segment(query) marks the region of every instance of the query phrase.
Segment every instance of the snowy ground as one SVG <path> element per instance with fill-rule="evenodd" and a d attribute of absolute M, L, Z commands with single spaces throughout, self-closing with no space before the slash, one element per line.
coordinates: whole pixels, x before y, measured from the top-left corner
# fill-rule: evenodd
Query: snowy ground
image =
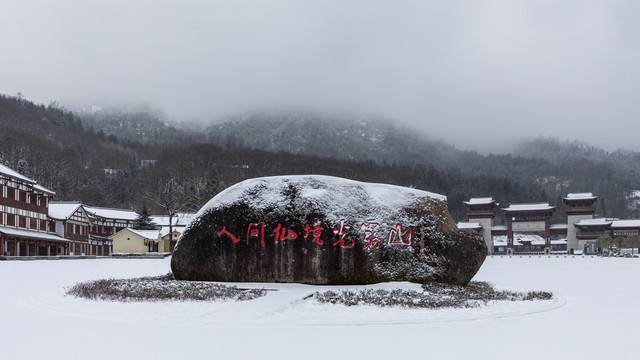
<path fill-rule="evenodd" d="M 38 261 L 0 261 L 0 359 L 282 359 L 396 359 L 411 358 L 434 359 L 636 359 L 640 313 L 640 259 L 575 257 L 488 258 L 475 279 L 492 282 L 499 288 L 515 290 L 548 290 L 554 292 L 554 301 L 499 303 L 476 309 L 414 310 L 322 305 L 302 298 L 315 291 L 337 288 L 289 284 L 238 284 L 242 287 L 258 286 L 276 290 L 261 299 L 245 302 L 208 303 L 196 302 L 124 303 L 90 301 L 64 296 L 64 288 L 78 281 L 114 277 L 118 278 L 166 274 L 169 270 L 169 259 L 118 259 Z M 416 284 L 392 283 L 375 285 L 388 288 L 402 287 L 420 289 Z"/>

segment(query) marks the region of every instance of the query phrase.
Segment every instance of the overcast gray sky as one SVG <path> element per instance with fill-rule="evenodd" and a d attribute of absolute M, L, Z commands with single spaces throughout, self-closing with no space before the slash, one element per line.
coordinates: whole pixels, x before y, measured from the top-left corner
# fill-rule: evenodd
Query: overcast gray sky
<path fill-rule="evenodd" d="M 579 139 L 610 150 L 622 147 L 640 150 L 640 1 L 514 1 L 349 1 L 345 0 L 217 1 L 24 0 L 0 2 L 0 92 L 10 94 L 23 93 L 27 99 L 46 104 L 55 99 L 64 104 L 151 104 L 180 119 L 214 119 L 225 114 L 252 110 L 258 107 L 291 106 L 332 111 L 351 110 L 388 116 L 451 142 L 462 148 L 495 146 L 525 136 L 554 135 L 564 139 Z"/>

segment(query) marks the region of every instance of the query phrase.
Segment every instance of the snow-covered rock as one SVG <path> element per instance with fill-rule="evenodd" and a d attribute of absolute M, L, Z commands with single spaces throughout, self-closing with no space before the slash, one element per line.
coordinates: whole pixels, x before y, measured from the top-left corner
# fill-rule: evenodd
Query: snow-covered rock
<path fill-rule="evenodd" d="M 383 184 L 373 184 L 326 176 L 308 175 L 304 176 L 285 176 L 251 179 L 235 185 L 218 194 L 200 210 L 179 241 L 172 259 L 172 269 L 177 279 L 225 281 L 278 282 L 297 282 L 314 284 L 357 283 L 371 283 L 385 281 L 413 281 L 420 282 L 437 281 L 458 284 L 468 283 L 484 261 L 487 250 L 482 239 L 474 232 L 458 230 L 447 209 L 446 197 L 425 191 Z"/>

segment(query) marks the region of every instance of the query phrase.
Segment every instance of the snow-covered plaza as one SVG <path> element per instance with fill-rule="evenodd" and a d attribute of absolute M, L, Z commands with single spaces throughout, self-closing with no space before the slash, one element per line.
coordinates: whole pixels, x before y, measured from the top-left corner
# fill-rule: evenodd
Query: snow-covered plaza
<path fill-rule="evenodd" d="M 313 292 L 345 287 L 313 286 L 293 284 L 237 284 L 244 288 L 257 287 L 271 289 L 265 297 L 247 302 L 165 302 L 125 303 L 84 300 L 65 295 L 65 289 L 79 281 L 167 274 L 170 270 L 170 259 L 120 259 L 0 261 L 0 358 L 5 359 L 364 359 L 591 359 L 636 359 L 640 310 L 640 259 L 567 256 L 551 257 L 488 257 L 474 280 L 490 281 L 499 289 L 552 291 L 555 299 L 547 301 L 494 303 L 484 307 L 469 309 L 411 310 L 397 308 L 349 307 L 317 303 L 305 297 Z M 419 284 L 385 283 L 367 287 L 420 289 Z"/>

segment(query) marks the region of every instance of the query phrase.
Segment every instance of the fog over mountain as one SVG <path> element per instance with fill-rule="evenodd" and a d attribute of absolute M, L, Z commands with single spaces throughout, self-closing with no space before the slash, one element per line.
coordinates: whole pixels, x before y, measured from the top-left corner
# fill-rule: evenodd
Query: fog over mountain
<path fill-rule="evenodd" d="M 148 144 L 160 144 L 166 149 L 184 146 L 191 143 L 214 144 L 232 152 L 252 150 L 268 151 L 280 158 L 276 166 L 283 164 L 290 155 L 318 157 L 305 163 L 295 162 L 304 173 L 313 173 L 332 163 L 361 170 L 344 172 L 350 177 L 369 176 L 364 173 L 380 172 L 374 180 L 398 181 L 411 186 L 426 186 L 418 179 L 430 179 L 430 190 L 439 189 L 448 196 L 453 214 L 458 218 L 463 217 L 462 201 L 470 197 L 493 196 L 501 203 L 548 201 L 559 208 L 556 221 L 565 221 L 562 198 L 571 192 L 593 192 L 600 197 L 598 213 L 602 216 L 632 217 L 639 215 L 640 183 L 640 152 L 628 151 L 609 151 L 578 141 L 565 141 L 551 137 L 528 140 L 511 149 L 511 154 L 483 154 L 473 151 L 463 151 L 448 143 L 429 138 L 407 128 L 395 126 L 383 118 L 356 114 L 333 114 L 297 111 L 247 113 L 226 118 L 224 122 L 200 129 L 174 127 L 150 116 L 138 113 L 102 113 L 83 118 L 83 124 L 134 145 L 142 140 Z M 524 185 L 526 189 L 517 189 L 514 184 Z M 439 174 L 446 174 L 446 179 L 442 179 Z M 372 168 L 363 172 L 362 168 Z"/>
<path fill-rule="evenodd" d="M 92 205 L 139 209 L 149 197 L 169 187 L 184 204 L 185 210 L 195 211 L 214 195 L 231 185 L 249 178 L 288 174 L 324 174 L 368 182 L 388 183 L 436 192 L 447 196 L 450 211 L 455 220 L 464 220 L 466 211 L 462 202 L 472 197 L 491 196 L 501 204 L 546 201 L 558 207 L 555 222 L 564 222 L 561 197 L 568 193 L 589 191 L 599 196 L 597 215 L 609 217 L 636 218 L 640 215 L 640 152 L 617 151 L 610 152 L 578 142 L 565 142 L 551 137 L 521 144 L 516 154 L 498 155 L 483 155 L 473 151 L 462 151 L 451 145 L 423 137 L 409 130 L 389 125 L 383 119 L 359 116 L 339 116 L 314 113 L 248 114 L 229 118 L 223 123 L 201 129 L 183 128 L 165 121 L 158 114 L 123 109 L 111 110 L 94 109 L 88 113 L 73 113 L 52 105 L 35 104 L 23 98 L 0 95 L 0 163 L 13 168 L 56 192 L 56 199 L 81 201 Z"/>
<path fill-rule="evenodd" d="M 171 118 L 209 123 L 221 118 L 262 109 L 300 109 L 323 112 L 341 111 L 382 116 L 465 149 L 500 150 L 520 139 L 551 135 L 570 140 L 582 140 L 610 151 L 620 148 L 640 149 L 637 141 L 640 87 L 640 4 L 636 1 L 427 1 L 367 1 L 333 0 L 310 2 L 292 0 L 256 1 L 124 1 L 36 0 L 0 3 L 0 80 L 0 94 L 23 94 L 28 99 L 47 104 L 54 99 L 71 109 L 78 105 L 147 104 L 160 109 Z"/>

